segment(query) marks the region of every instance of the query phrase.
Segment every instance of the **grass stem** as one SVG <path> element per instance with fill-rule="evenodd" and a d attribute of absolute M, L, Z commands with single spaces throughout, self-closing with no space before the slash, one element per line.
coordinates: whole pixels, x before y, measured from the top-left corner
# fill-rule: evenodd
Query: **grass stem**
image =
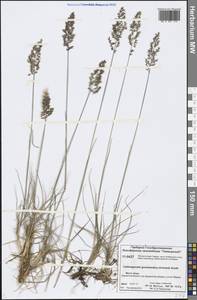
<path fill-rule="evenodd" d="M 120 198 L 121 194 L 125 179 L 129 163 L 131 155 L 136 138 L 139 126 L 140 119 L 141 117 L 144 104 L 147 90 L 150 76 L 150 69 L 148 69 L 147 77 L 145 87 L 144 92 L 140 109 L 139 113 L 135 130 L 134 134 L 129 150 L 125 166 L 121 182 L 120 188 L 118 194 L 117 201 L 117 203 Z"/>
<path fill-rule="evenodd" d="M 32 85 L 31 108 L 31 121 L 29 137 L 28 146 L 27 162 L 26 167 L 25 184 L 24 192 L 24 196 L 23 209 L 25 208 L 27 195 L 28 187 L 29 170 L 30 166 L 31 152 L 32 147 L 33 131 L 34 112 L 34 103 L 35 85 L 35 74 L 32 75 L 33 81 Z"/>
<path fill-rule="evenodd" d="M 46 126 L 47 122 L 45 118 L 44 123 L 42 134 L 41 141 L 39 149 L 38 159 L 37 163 L 36 172 L 35 187 L 35 189 L 34 194 L 35 192 L 34 206 L 35 208 L 35 201 L 36 197 L 37 187 L 39 176 L 39 171 L 40 167 L 41 159 L 43 148 L 44 141 L 46 130 Z"/>
<path fill-rule="evenodd" d="M 94 146 L 96 133 L 98 124 L 98 120 L 99 120 L 103 105 L 108 84 L 111 72 L 111 70 L 113 63 L 115 52 L 114 50 L 112 53 L 112 54 L 108 71 L 107 77 L 104 88 L 101 101 L 98 112 L 94 129 L 89 149 L 88 156 L 86 161 L 85 166 L 82 177 L 78 194 L 77 199 L 75 205 L 74 212 L 71 223 L 68 235 L 68 238 L 62 262 L 63 264 L 67 257 L 70 245 L 71 239 L 72 234 L 75 222 L 76 215 L 76 211 L 77 211 L 81 195 L 83 188 L 86 175 L 92 151 Z M 54 287 L 55 287 L 60 277 L 62 271 L 62 267 L 61 267 L 58 274 Z"/>
<path fill-rule="evenodd" d="M 98 193 L 98 201 L 100 198 L 101 194 L 102 186 L 104 179 L 106 169 L 110 152 L 111 145 L 113 132 L 116 118 L 117 116 L 118 111 L 121 100 L 121 98 L 124 87 L 125 82 L 131 55 L 130 50 L 129 53 L 126 65 L 120 90 L 116 106 L 113 118 L 112 126 L 111 127 L 108 141 L 106 151 L 104 163 L 102 170 L 101 176 Z"/>
<path fill-rule="evenodd" d="M 78 121 L 73 131 L 72 135 L 68 144 L 67 151 L 67 156 L 68 154 L 70 149 L 75 136 L 79 125 L 79 121 L 80 122 L 86 107 L 91 93 L 89 90 L 83 106 L 79 117 L 78 120 Z M 53 187 L 51 194 L 52 195 L 54 195 L 58 183 L 64 166 L 65 160 L 65 154 L 62 159 L 60 167 L 54 184 Z"/>
<path fill-rule="evenodd" d="M 64 157 L 65 161 L 64 166 L 65 167 L 64 172 L 64 192 L 66 188 L 67 176 L 67 150 L 68 132 L 68 126 L 67 122 L 68 118 L 68 100 L 69 82 L 69 50 L 67 50 L 67 59 L 66 76 L 66 95 L 65 112 L 65 135 L 64 154 L 65 152 Z"/>
<path fill-rule="evenodd" d="M 131 145 L 130 145 L 126 161 L 120 186 L 115 206 L 115 211 L 116 209 L 116 207 L 118 207 L 121 197 L 121 195 L 123 187 L 127 172 L 129 163 L 134 145 L 136 138 L 139 126 L 140 119 L 142 114 L 142 112 L 144 105 L 147 90 L 150 76 L 150 69 L 148 69 L 147 77 L 145 87 L 143 96 L 141 104 L 140 109 L 138 116 L 137 122 L 132 140 Z M 112 223 L 112 227 L 113 229 L 115 224 L 117 216 L 116 215 L 114 215 Z M 111 232 L 110 241 L 112 241 L 113 237 L 113 230 Z"/>

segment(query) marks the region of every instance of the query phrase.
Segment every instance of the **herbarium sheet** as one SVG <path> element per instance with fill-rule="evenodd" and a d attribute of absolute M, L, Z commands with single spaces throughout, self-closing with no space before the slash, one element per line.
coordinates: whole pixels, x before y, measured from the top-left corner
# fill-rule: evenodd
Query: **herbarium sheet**
<path fill-rule="evenodd" d="M 143 298 L 186 298 L 186 150 L 186 1 L 2 1 L 2 93 L 3 143 L 3 262 L 3 297 L 9 299 L 53 299 L 122 298 L 126 299 Z"/>

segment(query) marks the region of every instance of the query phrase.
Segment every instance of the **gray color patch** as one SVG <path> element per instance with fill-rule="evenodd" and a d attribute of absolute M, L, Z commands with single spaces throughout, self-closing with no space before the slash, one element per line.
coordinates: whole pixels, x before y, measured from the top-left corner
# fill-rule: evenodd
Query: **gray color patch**
<path fill-rule="evenodd" d="M 193 152 L 193 151 L 192 147 L 188 147 L 188 154 L 192 154 Z"/>

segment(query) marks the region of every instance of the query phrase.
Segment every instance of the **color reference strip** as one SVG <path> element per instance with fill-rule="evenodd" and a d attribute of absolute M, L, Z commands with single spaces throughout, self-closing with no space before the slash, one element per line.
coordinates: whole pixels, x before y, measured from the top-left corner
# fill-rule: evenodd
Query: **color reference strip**
<path fill-rule="evenodd" d="M 196 296 L 197 294 L 197 260 L 196 262 L 197 255 L 197 251 L 196 253 L 197 247 L 197 243 L 189 243 L 188 246 L 188 296 Z"/>

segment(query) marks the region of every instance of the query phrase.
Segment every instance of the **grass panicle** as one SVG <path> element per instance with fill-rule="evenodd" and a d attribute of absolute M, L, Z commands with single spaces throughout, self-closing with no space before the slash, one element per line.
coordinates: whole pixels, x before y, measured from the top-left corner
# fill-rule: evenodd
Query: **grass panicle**
<path fill-rule="evenodd" d="M 90 75 L 89 80 L 89 84 L 88 88 L 93 94 L 98 93 L 98 92 L 101 88 L 102 76 L 104 72 L 105 64 L 106 66 L 106 61 L 104 60 L 99 63 L 99 68 L 95 69 Z"/>
<path fill-rule="evenodd" d="M 150 71 L 151 67 L 155 66 L 158 60 L 157 57 L 158 52 L 159 54 L 160 48 L 159 46 L 160 42 L 160 33 L 158 33 L 160 32 L 156 33 L 154 37 L 152 42 L 150 44 L 150 48 L 148 50 L 148 54 L 146 59 L 145 60 L 145 64 L 147 68 L 148 71 L 149 69 Z"/>
<path fill-rule="evenodd" d="M 140 10 L 139 12 L 137 12 L 134 18 L 134 19 L 130 25 L 130 32 L 128 37 L 129 43 L 131 47 L 130 51 L 131 55 L 134 51 L 134 50 L 136 47 L 138 40 L 138 38 L 141 32 L 140 30 L 141 24 L 141 16 L 142 14 Z"/>
<path fill-rule="evenodd" d="M 122 36 L 123 32 L 123 31 L 127 29 L 127 25 L 125 20 L 126 18 L 126 12 L 124 8 L 125 7 L 121 7 L 117 15 L 117 19 L 118 19 L 112 26 L 112 30 L 111 35 L 108 39 L 110 46 L 112 51 L 116 51 L 120 44 L 120 40 Z"/>
<path fill-rule="evenodd" d="M 30 67 L 30 71 L 29 75 L 35 75 L 38 71 L 40 67 L 41 54 L 41 50 L 43 45 L 42 46 L 43 41 L 41 38 L 33 47 L 29 56 L 28 57 L 27 62 L 29 63 Z"/>
<path fill-rule="evenodd" d="M 50 106 L 51 97 L 50 99 L 49 93 L 47 89 L 46 88 L 43 92 L 42 99 L 42 106 L 41 115 L 41 119 L 45 119 L 46 120 L 53 112 L 54 110 L 55 109 Z"/>
<path fill-rule="evenodd" d="M 64 34 L 62 35 L 63 39 L 63 45 L 66 47 L 67 51 L 68 51 L 73 48 L 73 45 L 71 45 L 73 41 L 75 36 L 74 32 L 75 18 L 75 14 L 76 13 L 72 12 L 65 23 L 65 29 L 64 27 L 63 32 Z"/>

